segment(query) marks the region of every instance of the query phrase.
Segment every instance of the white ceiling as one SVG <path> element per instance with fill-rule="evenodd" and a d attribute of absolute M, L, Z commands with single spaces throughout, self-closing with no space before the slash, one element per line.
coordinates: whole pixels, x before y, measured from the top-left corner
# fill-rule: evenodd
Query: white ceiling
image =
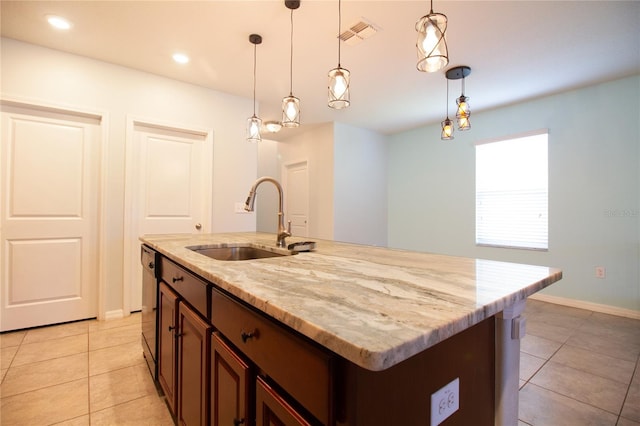
<path fill-rule="evenodd" d="M 13 1 L 1 0 L 1 32 L 3 36 L 82 55 L 196 84 L 251 99 L 253 86 L 253 45 L 247 40 L 250 33 L 262 34 L 263 43 L 258 46 L 257 95 L 260 106 L 258 115 L 264 120 L 279 120 L 281 98 L 289 94 L 290 14 L 283 0 L 187 1 Z M 450 59 L 449 67 L 468 64 L 473 70 L 466 81 L 465 94 L 470 97 L 472 111 L 476 112 L 640 72 L 640 1 L 465 1 L 435 0 L 434 11 L 448 15 L 447 39 Z M 343 45 L 341 65 L 351 71 L 351 108 L 337 111 L 327 108 L 327 72 L 337 64 L 338 1 L 334 0 L 302 0 L 300 8 L 294 12 L 293 94 L 301 99 L 301 128 L 334 120 L 387 134 L 443 120 L 445 114 L 446 82 L 443 71 L 429 74 L 416 71 L 415 22 L 429 11 L 428 1 L 388 1 L 342 0 L 342 30 L 363 19 L 380 28 L 376 35 L 354 46 Z M 72 21 L 74 27 L 68 32 L 54 31 L 45 21 L 46 14 L 62 15 Z M 192 58 L 188 65 L 177 65 L 170 57 L 177 50 L 187 53 Z M 460 93 L 460 81 L 452 81 L 450 87 L 450 112 L 455 99 Z M 285 139 L 297 130 L 287 130 L 269 139 Z"/>

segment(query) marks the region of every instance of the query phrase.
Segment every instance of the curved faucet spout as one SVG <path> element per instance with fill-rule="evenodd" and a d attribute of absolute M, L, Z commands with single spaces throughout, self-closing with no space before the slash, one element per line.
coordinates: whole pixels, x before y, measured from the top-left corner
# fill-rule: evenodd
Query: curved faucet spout
<path fill-rule="evenodd" d="M 277 247 L 286 247 L 285 237 L 291 236 L 291 221 L 288 222 L 288 227 L 286 230 L 284 224 L 283 201 L 283 190 L 281 184 L 275 179 L 268 176 L 264 176 L 255 181 L 251 188 L 244 207 L 245 211 L 254 211 L 254 206 L 257 188 L 262 182 L 272 182 L 276 187 L 278 192 L 279 200 L 278 222 L 277 241 Z"/>

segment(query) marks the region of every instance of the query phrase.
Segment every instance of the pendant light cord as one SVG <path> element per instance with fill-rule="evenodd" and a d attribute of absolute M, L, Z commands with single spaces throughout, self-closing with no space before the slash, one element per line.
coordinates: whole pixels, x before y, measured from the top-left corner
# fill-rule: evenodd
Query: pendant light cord
<path fill-rule="evenodd" d="M 293 62 L 293 35 L 294 31 L 293 26 L 293 9 L 291 9 L 291 17 L 290 19 L 291 23 L 291 27 L 290 48 L 290 96 L 294 96 L 292 94 Z"/>
<path fill-rule="evenodd" d="M 341 25 L 341 0 L 338 1 L 339 11 L 339 16 L 338 35 L 338 68 L 340 68 L 341 50 L 341 41 L 340 37 Z"/>
<path fill-rule="evenodd" d="M 446 107 L 446 116 L 447 120 L 449 119 L 448 114 L 448 105 L 449 87 L 449 80 L 447 77 L 447 84 Z"/>
<path fill-rule="evenodd" d="M 256 70 L 257 46 L 258 45 L 254 44 L 254 58 L 253 83 L 253 114 L 255 117 L 256 103 Z"/>

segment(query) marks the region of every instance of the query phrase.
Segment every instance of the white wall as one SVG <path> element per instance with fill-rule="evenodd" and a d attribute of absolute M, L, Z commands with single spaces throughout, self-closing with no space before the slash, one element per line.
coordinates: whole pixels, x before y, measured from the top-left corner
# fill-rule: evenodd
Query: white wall
<path fill-rule="evenodd" d="M 340 123 L 334 123 L 334 240 L 379 246 L 387 246 L 387 137 L 372 131 Z"/>
<path fill-rule="evenodd" d="M 311 127 L 302 134 L 277 143 L 277 153 L 273 152 L 271 144 L 259 147 L 259 175 L 274 171 L 274 159 L 278 164 L 281 172 L 284 165 L 307 160 L 309 169 L 309 237 L 372 245 L 387 246 L 387 160 L 386 137 L 371 131 L 340 123 L 327 123 L 320 126 Z M 261 219 L 262 212 L 258 212 L 258 230 L 271 232 L 275 230 L 275 217 L 272 212 L 267 212 L 267 218 Z"/>
<path fill-rule="evenodd" d="M 279 207 L 277 190 L 274 185 L 266 184 L 260 186 L 256 196 L 255 209 L 256 223 L 256 229 L 262 232 L 277 233 L 278 221 L 277 213 Z M 264 139 L 264 134 L 262 140 L 258 145 L 258 154 L 257 177 L 270 176 L 282 183 L 278 150 L 279 142 L 271 140 Z M 285 224 L 289 218 L 288 213 L 285 209 Z M 247 188 L 247 196 L 248 194 L 250 188 Z"/>
<path fill-rule="evenodd" d="M 549 295 L 640 311 L 640 75 L 482 113 L 473 114 L 471 131 L 456 133 L 453 141 L 440 141 L 438 124 L 390 136 L 389 149 L 389 246 L 416 250 L 561 267 L 565 277 L 543 292 Z M 549 128 L 549 251 L 545 252 L 475 247 L 475 199 L 475 141 L 514 134 L 543 128 Z M 595 266 L 606 266 L 606 279 L 595 278 Z"/>
<path fill-rule="evenodd" d="M 255 230 L 255 216 L 234 213 L 234 203 L 245 200 L 247 192 L 256 177 L 257 161 L 257 146 L 245 142 L 245 121 L 252 111 L 252 101 L 188 84 L 82 57 L 3 38 L 0 41 L 1 74 L 0 91 L 2 96 L 69 108 L 95 111 L 105 115 L 108 131 L 106 167 L 106 214 L 104 218 L 106 233 L 106 293 L 104 302 L 106 311 L 117 311 L 123 307 L 123 234 L 124 220 L 125 132 L 127 116 L 143 117 L 148 119 L 214 130 L 212 232 Z"/>
<path fill-rule="evenodd" d="M 329 123 L 319 126 L 311 127 L 305 132 L 290 138 L 283 142 L 278 143 L 278 158 L 281 168 L 286 165 L 304 161 L 308 161 L 309 193 L 308 236 L 313 238 L 328 239 L 333 239 L 334 225 L 334 203 L 333 199 L 334 183 L 334 170 L 333 123 Z"/>

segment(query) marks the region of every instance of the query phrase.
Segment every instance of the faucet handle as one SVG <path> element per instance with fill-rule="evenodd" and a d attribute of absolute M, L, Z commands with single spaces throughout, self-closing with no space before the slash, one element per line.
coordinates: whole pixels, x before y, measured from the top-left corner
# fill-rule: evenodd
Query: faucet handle
<path fill-rule="evenodd" d="M 291 220 L 288 220 L 287 232 L 290 237 L 292 235 L 291 230 Z"/>

